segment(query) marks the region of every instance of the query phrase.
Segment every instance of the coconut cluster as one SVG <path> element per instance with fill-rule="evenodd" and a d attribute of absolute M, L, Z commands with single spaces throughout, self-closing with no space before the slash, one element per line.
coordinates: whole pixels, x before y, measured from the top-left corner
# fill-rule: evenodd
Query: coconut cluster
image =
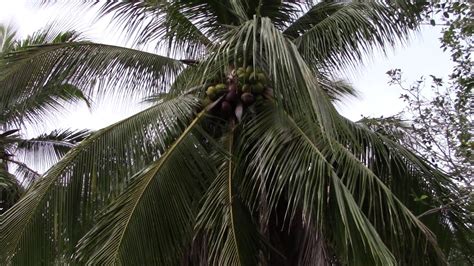
<path fill-rule="evenodd" d="M 236 117 L 239 121 L 244 109 L 252 105 L 256 102 L 262 101 L 268 89 L 268 78 L 263 72 L 250 66 L 247 67 L 240 67 L 231 71 L 231 73 L 227 76 L 226 83 L 211 84 L 206 90 L 207 100 L 210 105 L 213 112 L 224 118 Z"/>

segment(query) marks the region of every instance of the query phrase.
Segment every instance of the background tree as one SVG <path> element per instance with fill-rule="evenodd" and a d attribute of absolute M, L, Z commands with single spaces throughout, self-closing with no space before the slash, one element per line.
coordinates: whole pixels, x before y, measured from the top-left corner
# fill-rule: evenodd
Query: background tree
<path fill-rule="evenodd" d="M 443 79 L 435 76 L 430 76 L 430 89 L 423 92 L 425 81 L 423 77 L 411 86 L 403 84 L 401 69 L 397 69 L 387 72 L 391 79 L 390 84 L 399 86 L 404 92 L 402 97 L 407 104 L 407 108 L 400 116 L 413 122 L 411 126 L 414 134 L 407 134 L 412 137 L 410 146 L 437 163 L 450 174 L 466 184 L 472 184 L 473 152 L 474 143 L 472 139 L 473 117 L 472 108 L 473 104 L 472 89 L 474 82 L 471 57 L 474 51 L 473 45 L 474 15 L 473 11 L 466 3 L 447 1 L 438 1 L 428 6 L 424 14 L 433 26 L 442 25 L 441 48 L 450 52 L 454 67 L 447 83 Z"/>
<path fill-rule="evenodd" d="M 405 92 L 400 97 L 408 104 L 403 112 L 385 121 L 377 120 L 378 127 L 385 123 L 385 127 L 393 127 L 390 131 L 398 130 L 403 132 L 401 139 L 405 144 L 438 165 L 453 177 L 467 185 L 472 184 L 473 168 L 473 156 L 472 151 L 473 147 L 472 134 L 472 112 L 464 104 L 473 103 L 471 98 L 460 106 L 460 100 L 454 92 L 453 84 L 446 84 L 441 79 L 434 76 L 430 76 L 430 85 L 426 91 L 427 82 L 422 78 L 408 87 L 403 83 L 401 69 L 396 69 L 388 72 L 391 79 L 389 83 L 397 86 Z"/>
<path fill-rule="evenodd" d="M 254 265 L 258 263 L 269 265 L 345 264 L 358 265 L 445 265 L 445 256 L 453 252 L 470 252 L 470 245 L 452 245 L 464 241 L 468 218 L 465 203 L 455 202 L 453 212 L 422 215 L 433 205 L 449 202 L 459 194 L 456 182 L 392 139 L 341 117 L 335 110 L 330 100 L 348 92 L 347 87 L 333 81 L 332 73 L 356 64 L 374 48 L 384 49 L 404 40 L 419 23 L 420 6 L 404 1 L 385 3 L 374 1 L 335 2 L 291 1 L 204 1 L 136 1 L 106 2 L 99 7 L 102 15 L 112 14 L 119 27 L 136 40 L 136 48 L 156 43 L 157 50 L 166 49 L 166 56 L 123 47 L 83 42 L 32 47 L 3 59 L 4 63 L 14 65 L 1 82 L 5 92 L 21 87 L 37 92 L 37 84 L 59 79 L 75 85 L 87 95 L 111 92 L 116 94 L 149 96 L 150 107 L 132 116 L 96 132 L 75 147 L 40 179 L 19 203 L 2 216 L 1 260 L 11 264 L 59 263 L 149 265 Z M 437 195 L 422 202 L 413 200 L 412 193 L 421 195 L 429 192 Z"/>
<path fill-rule="evenodd" d="M 459 198 L 453 200 L 465 202 L 470 208 L 471 216 L 474 211 L 473 207 L 474 197 L 472 192 L 474 160 L 473 153 L 474 143 L 472 139 L 473 131 L 473 105 L 472 88 L 474 84 L 474 77 L 472 71 L 473 37 L 474 14 L 471 7 L 466 3 L 447 1 L 439 1 L 427 6 L 424 14 L 426 19 L 432 26 L 442 26 L 441 48 L 450 52 L 454 66 L 448 81 L 432 75 L 427 79 L 422 77 L 411 85 L 407 85 L 402 76 L 402 70 L 396 69 L 386 72 L 390 77 L 389 85 L 395 85 L 403 90 L 401 97 L 407 105 L 403 111 L 395 116 L 384 118 L 365 118 L 361 121 L 373 129 L 386 134 L 426 158 L 445 171 L 463 187 Z M 450 258 L 452 265 L 459 265 L 467 261 L 474 262 L 472 255 L 466 259 L 455 252 Z M 432 211 L 441 211 L 450 212 L 451 203 L 444 205 L 432 207 Z M 426 195 L 413 195 L 418 201 L 434 195 Z M 468 238 L 471 243 L 474 243 L 473 228 Z M 472 220 L 468 224 L 472 228 Z"/>
<path fill-rule="evenodd" d="M 66 153 L 76 143 L 84 138 L 89 133 L 85 131 L 57 130 L 47 134 L 43 134 L 32 139 L 28 139 L 21 135 L 20 129 L 25 130 L 26 128 L 42 124 L 44 118 L 56 112 L 60 112 L 65 103 L 71 103 L 81 101 L 89 102 L 81 91 L 72 85 L 49 82 L 35 93 L 29 93 L 26 87 L 11 91 L 0 101 L 0 125 L 2 132 L 0 136 L 0 213 L 4 212 L 15 203 L 34 180 L 41 175 L 30 166 L 45 167 L 50 166 Z M 59 33 L 53 33 L 50 29 L 37 32 L 19 41 L 13 28 L 0 25 L 0 57 L 19 52 L 30 46 L 48 43 L 59 43 L 70 42 L 77 39 L 77 35 L 73 32 Z M 10 65 L 4 64 L 1 69 L 10 69 Z M 4 78 L 0 73 L 0 81 Z"/>

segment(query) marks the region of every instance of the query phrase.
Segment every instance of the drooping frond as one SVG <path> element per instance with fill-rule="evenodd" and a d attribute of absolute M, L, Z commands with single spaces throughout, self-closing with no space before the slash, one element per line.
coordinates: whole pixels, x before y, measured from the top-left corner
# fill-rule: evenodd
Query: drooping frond
<path fill-rule="evenodd" d="M 349 66 L 353 66 L 361 61 L 365 55 L 369 55 L 375 49 L 383 50 L 396 44 L 405 42 L 410 31 L 416 28 L 419 22 L 418 15 L 421 10 L 419 4 L 411 4 L 406 1 L 395 1 L 388 3 L 380 1 L 322 1 L 314 6 L 285 30 L 284 34 L 293 40 L 305 61 L 312 67 L 323 67 L 340 69 Z"/>
<path fill-rule="evenodd" d="M 28 264 L 33 261 L 68 261 L 77 242 L 93 224 L 93 218 L 98 211 L 117 197 L 127 185 L 130 177 L 161 156 L 169 146 L 184 130 L 194 115 L 200 103 L 192 96 L 184 95 L 151 107 L 126 119 L 94 133 L 75 147 L 59 162 L 47 172 L 13 208 L 3 215 L 1 260 L 22 264 Z M 55 201 L 58 197 L 64 200 Z"/>
<path fill-rule="evenodd" d="M 322 74 L 318 75 L 318 82 L 322 88 L 331 100 L 333 102 L 342 102 L 342 101 L 352 97 L 358 97 L 359 93 L 351 84 L 344 80 L 340 79 L 334 80 Z"/>
<path fill-rule="evenodd" d="M 2 102 L 0 105 L 0 123 L 6 126 L 22 127 L 26 124 L 34 125 L 39 123 L 43 123 L 45 118 L 50 118 L 64 110 L 66 104 L 81 102 L 85 102 L 90 107 L 89 99 L 83 94 L 83 92 L 74 86 L 65 83 L 64 85 L 48 86 L 42 88 L 32 93 L 25 92 L 24 94 L 20 91 L 17 93 L 9 95 L 9 101 Z"/>
<path fill-rule="evenodd" d="M 442 264 L 445 259 L 428 223 L 427 226 L 417 218 L 410 203 L 400 199 L 397 193 L 392 191 L 384 173 L 377 172 L 374 165 L 357 156 L 357 144 L 351 147 L 345 146 L 334 139 L 329 140 L 317 130 L 314 124 L 309 124 L 304 120 L 294 120 L 289 114 L 270 109 L 255 118 L 247 125 L 242 156 L 246 157 L 247 169 L 246 191 L 253 190 L 253 194 L 247 194 L 247 198 L 255 200 L 268 202 L 268 210 L 277 210 L 282 203 L 284 207 L 283 218 L 287 220 L 290 228 L 292 220 L 304 219 L 309 223 L 313 221 L 317 229 L 322 230 L 330 250 L 340 260 L 362 265 L 377 263 L 388 265 L 398 262 L 413 264 Z M 405 170 L 399 166 L 395 168 L 401 171 L 397 175 L 391 174 L 392 178 L 412 178 L 418 181 L 421 175 L 430 180 L 427 184 L 436 185 L 443 179 L 436 179 L 436 174 L 428 166 L 415 177 L 409 169 Z M 398 164 L 405 162 L 416 165 L 420 161 L 401 147 L 392 147 L 391 152 L 383 155 L 383 159 L 397 158 Z M 386 150 L 384 142 L 371 140 L 370 145 L 378 155 Z M 414 250 L 427 255 L 423 257 L 409 256 L 409 250 Z M 332 230 L 323 230 L 329 225 Z"/>
<path fill-rule="evenodd" d="M 25 92 L 25 97 L 36 92 L 46 86 L 56 86 L 67 83 L 75 86 L 82 90 L 87 97 L 97 93 L 112 92 L 123 95 L 134 95 L 165 91 L 169 86 L 177 72 L 183 69 L 183 64 L 177 60 L 141 51 L 115 46 L 84 42 L 56 44 L 34 46 L 16 53 L 7 54 L 0 61 L 0 85 L 2 89 L 0 96 L 1 102 L 10 100 L 10 92 L 17 90 Z"/>
<path fill-rule="evenodd" d="M 15 177 L 15 176 L 9 173 L 5 168 L 6 162 L 2 160 L 0 163 L 3 165 L 0 168 L 0 219 L 2 219 L 2 214 L 17 202 L 23 193 L 23 188 Z M 2 229 L 1 225 L 0 229 Z"/>
<path fill-rule="evenodd" d="M 169 147 L 163 155 L 133 177 L 129 186 L 100 217 L 97 224 L 80 241 L 77 253 L 81 262 L 89 264 L 159 265 L 176 265 L 182 260 L 184 249 L 192 240 L 194 222 L 196 214 L 196 208 L 202 195 L 206 179 L 215 172 L 214 163 L 210 159 L 208 153 L 200 143 L 198 133 L 195 128 L 206 112 L 201 112 Z"/>
<path fill-rule="evenodd" d="M 67 152 L 92 133 L 88 130 L 71 130 L 67 129 L 65 130 L 55 130 L 47 134 L 46 133 L 30 139 L 23 139 L 19 141 L 15 148 L 15 156 L 25 162 L 29 165 L 34 165 L 43 169 L 47 169 L 62 158 Z"/>
<path fill-rule="evenodd" d="M 225 153 L 221 153 L 217 154 L 215 159 L 218 163 L 218 172 L 215 177 L 203 198 L 203 203 L 196 221 L 197 237 L 201 237 L 205 239 L 204 243 L 197 242 L 198 245 L 203 246 L 207 253 L 201 261 L 195 262 L 210 265 L 253 265 L 257 264 L 257 260 L 259 247 L 259 233 L 256 229 L 256 224 L 251 220 L 253 219 L 248 209 L 242 201 L 238 189 L 239 179 L 238 175 L 242 174 L 236 166 L 238 158 L 234 155 L 236 131 L 233 127 L 225 136 L 223 142 Z"/>
<path fill-rule="evenodd" d="M 23 189 L 27 191 L 33 183 L 41 177 L 41 175 L 35 170 L 30 167 L 26 164 L 22 162 L 14 160 L 9 160 L 8 163 L 10 163 L 14 164 L 16 168 L 14 172 L 14 175 L 17 180 L 20 184 Z"/>
<path fill-rule="evenodd" d="M 156 1 L 110 2 L 102 3 L 94 3 L 102 5 L 99 12 L 99 16 L 112 15 L 114 24 L 125 30 L 128 38 L 134 38 L 136 43 L 149 45 L 155 43 L 158 49 L 165 49 L 169 55 L 177 56 L 181 55 L 190 58 L 196 58 L 206 50 L 206 46 L 211 44 L 209 37 L 203 32 L 204 30 L 194 23 L 195 18 L 202 15 L 202 10 L 197 10 L 187 11 L 182 9 L 186 6 L 166 1 Z"/>
<path fill-rule="evenodd" d="M 277 209 L 279 205 L 283 204 L 283 214 L 280 218 L 287 222 L 280 225 L 288 227 L 294 219 L 303 219 L 308 224 L 314 224 L 317 230 L 321 230 L 326 226 L 325 222 L 330 218 L 335 219 L 333 223 L 338 222 L 342 231 L 333 242 L 348 244 L 345 246 L 331 247 L 342 261 L 350 261 L 355 265 L 363 265 L 367 262 L 384 265 L 394 265 L 396 260 L 394 256 L 383 242 L 373 226 L 357 204 L 354 198 L 333 168 L 331 163 L 318 146 L 317 140 L 312 140 L 314 135 L 305 132 L 311 128 L 301 128 L 292 120 L 284 117 L 276 110 L 269 108 L 252 120 L 247 126 L 243 146 L 241 150 L 247 164 L 246 180 L 244 185 L 255 192 L 249 197 L 268 202 L 268 211 Z M 337 212 L 329 212 L 329 204 L 336 204 L 331 208 L 337 208 Z M 335 237 L 336 231 L 325 236 L 330 238 Z"/>
<path fill-rule="evenodd" d="M 381 133 L 374 132 L 362 125 L 357 125 L 347 121 L 351 126 L 356 134 L 356 143 L 345 143 L 350 146 L 352 151 L 359 161 L 363 163 L 384 182 L 393 194 L 428 228 L 432 231 L 441 249 L 447 257 L 452 253 L 468 257 L 473 247 L 472 238 L 472 225 L 469 221 L 469 201 L 458 186 L 447 176 L 431 165 L 422 158 L 403 147 L 392 138 Z M 416 263 L 411 261 L 413 257 L 407 255 L 407 251 L 402 249 L 397 256 L 401 257 L 408 263 Z M 425 263 L 430 264 L 435 264 L 440 262 L 427 255 Z"/>

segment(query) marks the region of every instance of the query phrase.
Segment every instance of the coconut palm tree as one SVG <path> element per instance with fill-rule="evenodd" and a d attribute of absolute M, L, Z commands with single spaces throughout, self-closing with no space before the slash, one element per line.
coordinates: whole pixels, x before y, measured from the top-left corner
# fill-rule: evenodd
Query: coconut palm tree
<path fill-rule="evenodd" d="M 465 204 L 456 200 L 458 189 L 448 176 L 389 137 L 346 119 L 338 114 L 331 101 L 352 92 L 345 85 L 335 81 L 334 73 L 352 68 L 374 49 L 385 49 L 407 40 L 409 33 L 417 27 L 420 6 L 406 1 L 316 1 L 177 0 L 173 1 L 108 1 L 100 5 L 100 15 L 112 17 L 116 27 L 134 40 L 134 49 L 88 42 L 76 42 L 32 47 L 2 60 L 15 68 L 6 72 L 1 83 L 5 92 L 25 87 L 33 94 L 44 81 L 59 80 L 75 85 L 87 95 L 146 96 L 149 108 L 94 133 L 71 150 L 39 179 L 22 199 L 2 217 L 2 263 L 18 265 L 43 264 L 206 265 L 323 265 L 336 264 L 361 265 L 444 265 L 452 252 L 468 250 L 468 241 L 463 234 L 471 229 Z M 140 50 L 152 46 L 156 48 L 156 53 Z"/>
<path fill-rule="evenodd" d="M 69 84 L 54 85 L 50 83 L 43 87 L 34 94 L 30 94 L 22 88 L 8 92 L 8 99 L 4 99 L 0 104 L 0 126 L 2 131 L 0 138 L 0 213 L 4 212 L 16 202 L 33 181 L 41 175 L 29 166 L 27 162 L 34 163 L 36 167 L 42 167 L 53 164 L 75 144 L 87 135 L 87 131 L 58 130 L 29 139 L 20 134 L 20 129 L 42 124 L 44 118 L 60 110 L 65 104 L 80 101 L 89 102 L 81 91 Z M 18 52 L 28 46 L 49 43 L 57 43 L 71 41 L 78 38 L 73 32 L 53 33 L 50 28 L 39 31 L 22 40 L 18 39 L 14 30 L 10 27 L 0 25 L 0 57 L 6 56 L 10 53 Z M 8 69 L 8 65 L 2 66 Z"/>

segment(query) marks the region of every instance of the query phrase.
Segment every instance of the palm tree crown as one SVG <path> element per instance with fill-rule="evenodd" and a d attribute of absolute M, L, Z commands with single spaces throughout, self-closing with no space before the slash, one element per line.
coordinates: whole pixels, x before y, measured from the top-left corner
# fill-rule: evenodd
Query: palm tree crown
<path fill-rule="evenodd" d="M 80 101 L 89 102 L 83 93 L 73 85 L 65 83 L 61 84 L 50 82 L 35 93 L 30 94 L 27 87 L 14 89 L 5 94 L 0 104 L 0 125 L 2 132 L 0 136 L 0 159 L 1 163 L 0 172 L 0 213 L 4 212 L 13 205 L 34 180 L 41 176 L 25 162 L 35 162 L 36 166 L 43 166 L 52 165 L 76 143 L 83 139 L 89 133 L 86 131 L 58 130 L 29 139 L 24 138 L 20 129 L 25 129 L 42 123 L 44 118 L 62 109 L 65 103 L 71 103 Z M 0 25 L 0 57 L 6 56 L 10 53 L 20 52 L 29 46 L 50 43 L 60 43 L 76 40 L 78 35 L 73 32 L 53 33 L 51 28 L 39 31 L 21 40 L 17 39 L 16 32 L 10 27 Z M 9 70 L 10 65 L 6 64 L 1 67 Z M 12 173 L 13 168 L 17 169 Z"/>
<path fill-rule="evenodd" d="M 42 88 L 38 85 L 53 81 L 69 82 L 87 94 L 99 96 L 109 91 L 118 95 L 141 95 L 146 97 L 151 107 L 94 133 L 70 151 L 42 177 L 20 201 L 2 217 L 2 261 L 18 265 L 63 263 L 145 265 L 315 265 L 338 264 L 361 265 L 444 265 L 451 250 L 462 251 L 469 231 L 465 206 L 453 203 L 448 211 L 417 217 L 434 206 L 443 206 L 457 196 L 457 187 L 447 176 L 388 137 L 341 117 L 330 101 L 354 92 L 346 84 L 336 81 L 332 73 L 355 66 L 364 55 L 377 48 L 384 49 L 406 40 L 409 32 L 418 26 L 420 6 L 406 1 L 323 1 L 230 0 L 156 1 L 109 1 L 100 6 L 101 15 L 112 14 L 115 22 L 134 40 L 135 47 L 155 46 L 163 55 L 133 49 L 81 41 L 32 47 L 4 58 L 1 63 L 14 69 L 0 71 L 1 98 L 21 86 L 34 94 Z M 418 195 L 431 195 L 422 201 L 412 200 Z"/>

